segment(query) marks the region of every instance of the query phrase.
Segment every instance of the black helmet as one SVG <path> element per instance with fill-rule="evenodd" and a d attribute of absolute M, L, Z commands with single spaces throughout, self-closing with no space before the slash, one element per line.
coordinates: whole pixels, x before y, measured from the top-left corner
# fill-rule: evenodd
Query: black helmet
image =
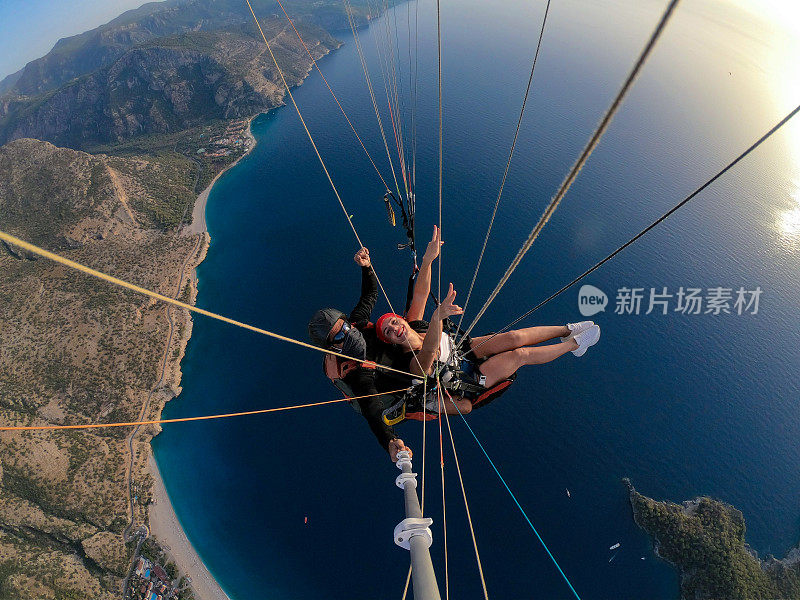
<path fill-rule="evenodd" d="M 328 340 L 328 335 L 335 324 L 340 318 L 347 322 L 346 314 L 336 309 L 326 308 L 318 311 L 313 315 L 308 325 L 309 338 L 313 344 L 323 348 L 330 348 L 331 344 Z M 351 327 L 344 337 L 342 351 L 344 355 L 362 360 L 366 358 L 366 342 L 358 329 Z"/>

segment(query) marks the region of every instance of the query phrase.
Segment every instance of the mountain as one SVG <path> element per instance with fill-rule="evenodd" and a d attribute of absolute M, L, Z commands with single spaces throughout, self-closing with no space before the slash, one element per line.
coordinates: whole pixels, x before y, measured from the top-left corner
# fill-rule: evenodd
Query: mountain
<path fill-rule="evenodd" d="M 198 31 L 211 31 L 237 25 L 253 23 L 251 14 L 244 0 L 169 0 L 148 3 L 135 10 L 128 11 L 106 24 L 84 33 L 59 40 L 48 54 L 31 62 L 18 72 L 7 77 L 0 84 L 0 94 L 32 97 L 53 90 L 74 79 L 108 66 L 133 47 L 156 38 Z M 305 0 L 289 0 L 283 4 L 292 18 L 333 31 L 348 28 L 342 3 L 326 0 L 310 2 Z M 283 15 L 278 3 L 268 0 L 252 0 L 253 9 L 260 19 L 272 18 Z M 358 22 L 363 23 L 369 13 L 366 0 L 359 0 L 351 3 Z"/>
<path fill-rule="evenodd" d="M 192 271 L 202 261 L 209 242 L 207 233 L 193 234 L 188 226 L 197 192 L 251 147 L 248 118 L 282 104 L 286 89 L 243 0 L 171 0 L 147 4 L 91 31 L 59 41 L 50 53 L 0 82 L 0 192 L 0 229 L 44 248 L 159 293 L 193 303 L 197 293 Z M 188 314 L 34 256 L 14 246 L 0 242 L 0 423 L 17 426 L 122 422 L 159 418 L 165 402 L 180 392 L 180 364 L 193 323 Z M 136 428 L 0 432 L 0 599 L 22 600 L 96 598 L 103 600 L 119 599 L 139 556 L 150 558 L 172 571 L 155 539 L 138 537 L 148 519 L 153 479 L 145 468 L 156 426 Z M 250 0 L 290 86 L 300 85 L 311 68 L 311 61 L 274 1 Z M 286 4 L 315 60 L 340 45 L 322 26 L 335 31 L 347 23 L 339 0 L 290 0 Z M 173 586 L 179 600 L 193 598 L 185 577 Z M 357 0 L 353 6 L 362 22 L 370 17 L 366 0 Z"/>
<path fill-rule="evenodd" d="M 0 145 L 14 139 L 34 138 L 77 149 L 117 143 L 137 137 L 178 132 L 212 120 L 248 117 L 280 105 L 286 90 L 245 3 L 237 0 L 171 0 L 145 5 L 91 31 L 59 41 L 49 53 L 0 83 L 6 91 L 0 98 Z M 299 85 L 311 67 L 311 61 L 277 4 L 266 0 L 258 0 L 252 3 L 290 86 Z M 298 0 L 286 5 L 315 60 L 340 44 L 317 23 L 341 28 L 347 21 L 340 3 L 329 0 L 308 1 Z M 354 4 L 360 22 L 370 16 L 364 0 Z"/>
<path fill-rule="evenodd" d="M 16 72 L 6 77 L 2 80 L 0 80 L 0 96 L 4 95 L 4 94 L 13 89 L 16 83 L 20 78 L 24 71 L 24 67 Z"/>
<path fill-rule="evenodd" d="M 220 30 L 211 32 L 193 32 L 155 40 L 130 49 L 108 66 L 32 99 L 17 99 L 0 104 L 0 143 L 21 138 L 35 138 L 49 141 L 57 145 L 83 149 L 92 145 L 119 142 L 136 136 L 167 133 L 187 129 L 212 120 L 247 117 L 280 105 L 285 91 L 263 41 L 244 33 Z M 264 30 L 271 37 L 274 51 L 285 68 L 284 72 L 290 87 L 299 84 L 310 68 L 310 60 L 292 31 L 273 19 Z M 322 31 L 299 27 L 316 59 L 339 44 Z"/>
<path fill-rule="evenodd" d="M 14 247 L 0 243 L 0 329 L 3 341 L 0 351 L 0 420 L 5 425 L 67 424 L 134 420 L 160 411 L 165 401 L 177 393 L 182 353 L 192 325 L 188 315 L 136 295 L 27 254 Z M 122 531 L 131 520 L 128 505 L 129 428 L 42 432 L 8 431 L 0 433 L 0 598 L 119 598 L 122 579 L 127 573 L 134 547 L 123 543 Z M 162 196 L 193 203 L 194 196 L 181 167 L 142 160 L 92 155 L 24 138 L 0 147 L 0 215 L 4 230 L 73 259 L 170 296 L 194 297 L 193 287 L 187 283 L 189 271 L 201 260 L 208 242 L 206 235 L 182 236 L 152 227 L 150 214 Z M 145 446 L 156 430 L 148 427 L 137 436 L 134 481 L 143 487 Z M 138 521 L 143 522 L 147 499 L 144 493 L 135 508 Z M 159 384 L 161 360 L 166 366 L 164 379 Z M 144 405 L 154 412 L 141 412 Z"/>
<path fill-rule="evenodd" d="M 114 143 L 142 135 L 161 134 L 184 130 L 212 120 L 248 117 L 281 104 L 285 90 L 263 41 L 254 37 L 255 31 L 244 32 L 233 29 L 185 33 L 149 41 L 127 50 L 108 66 L 32 98 L 5 96 L 0 106 L 0 143 L 22 138 L 42 139 L 60 145 L 85 150 L 93 145 Z M 311 62 L 292 29 L 273 18 L 263 26 L 290 86 L 298 85 L 310 69 Z M 322 30 L 300 25 L 299 29 L 316 59 L 338 46 L 337 42 Z"/>

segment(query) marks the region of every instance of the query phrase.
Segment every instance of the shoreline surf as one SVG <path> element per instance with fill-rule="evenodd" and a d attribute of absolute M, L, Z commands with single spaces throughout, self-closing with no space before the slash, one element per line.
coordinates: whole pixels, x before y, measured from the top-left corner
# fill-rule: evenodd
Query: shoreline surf
<path fill-rule="evenodd" d="M 248 142 L 245 152 L 229 165 L 222 169 L 213 179 L 209 184 L 198 196 L 193 207 L 191 224 L 184 229 L 185 233 L 189 235 L 207 233 L 208 231 L 205 215 L 207 205 L 211 190 L 220 177 L 234 167 L 244 158 L 250 154 L 255 146 L 256 142 L 251 129 L 252 121 L 260 115 L 255 115 L 247 120 L 246 135 Z"/>
<path fill-rule="evenodd" d="M 158 540 L 161 546 L 177 566 L 180 573 L 188 578 L 197 600 L 231 600 L 214 577 L 188 538 L 170 500 L 164 481 L 158 468 L 151 442 L 149 446 L 146 470 L 153 478 L 153 486 L 152 490 L 153 502 L 149 508 L 149 520 L 150 534 Z M 189 278 L 192 283 L 192 303 L 196 302 L 197 288 L 197 278 L 196 269 L 203 261 L 210 244 L 205 212 L 210 194 L 215 184 L 221 176 L 235 166 L 255 148 L 256 141 L 251 129 L 252 122 L 259 114 L 248 119 L 246 134 L 248 142 L 245 152 L 229 165 L 222 169 L 198 196 L 194 205 L 191 224 L 183 228 L 182 235 L 205 235 L 205 249 L 192 267 Z M 191 325 L 181 343 L 181 361 L 185 353 L 191 335 Z"/>
<path fill-rule="evenodd" d="M 174 510 L 154 456 L 151 451 L 148 458 L 147 471 L 153 478 L 152 501 L 149 512 L 150 533 L 158 540 L 161 546 L 178 567 L 179 571 L 190 580 L 191 586 L 197 600 L 231 600 L 221 587 L 189 540 Z"/>

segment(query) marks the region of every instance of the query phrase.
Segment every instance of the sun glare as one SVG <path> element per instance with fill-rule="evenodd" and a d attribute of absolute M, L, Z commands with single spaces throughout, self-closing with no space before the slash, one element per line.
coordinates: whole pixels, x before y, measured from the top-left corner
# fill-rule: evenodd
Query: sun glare
<path fill-rule="evenodd" d="M 768 20 L 791 35 L 800 36 L 800 4 L 795 0 L 735 0 L 735 2 L 755 16 Z"/>
<path fill-rule="evenodd" d="M 798 58 L 800 54 L 800 3 L 796 0 L 759 0 L 751 2 L 762 15 L 769 20 L 775 29 L 774 44 L 776 73 L 778 76 L 773 87 L 779 101 L 787 107 L 792 108 L 800 104 L 800 69 L 798 69 Z M 789 127 L 792 132 L 790 144 L 794 162 L 800 165 L 800 126 Z M 796 210 L 791 212 L 797 214 Z"/>
<path fill-rule="evenodd" d="M 777 108 L 785 112 L 800 104 L 800 69 L 798 69 L 798 57 L 800 57 L 800 0 L 733 0 L 756 20 L 767 26 L 768 37 L 763 40 L 768 46 L 764 67 L 769 74 L 769 87 Z M 790 133 L 789 144 L 793 162 L 800 167 L 800 127 L 789 125 Z"/>
<path fill-rule="evenodd" d="M 780 234 L 791 241 L 796 242 L 800 242 L 800 182 L 795 182 L 794 187 L 794 192 L 791 197 L 792 199 L 792 206 L 788 209 L 779 212 L 777 224 Z"/>
<path fill-rule="evenodd" d="M 782 233 L 790 237 L 800 237 L 800 206 L 781 213 L 779 223 Z"/>

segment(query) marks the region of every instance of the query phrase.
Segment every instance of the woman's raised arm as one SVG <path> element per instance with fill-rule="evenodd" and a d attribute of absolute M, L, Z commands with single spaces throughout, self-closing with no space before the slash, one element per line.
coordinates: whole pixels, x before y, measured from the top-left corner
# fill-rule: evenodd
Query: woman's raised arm
<path fill-rule="evenodd" d="M 440 305 L 435 310 L 432 316 L 429 328 L 425 335 L 423 342 L 422 348 L 417 355 L 416 359 L 412 358 L 409 365 L 411 373 L 420 374 L 430 374 L 431 368 L 438 355 L 439 348 L 442 331 L 442 322 L 444 319 L 454 315 L 463 313 L 463 308 L 453 304 L 456 294 L 452 283 L 450 283 L 447 295 Z"/>
<path fill-rule="evenodd" d="M 424 317 L 425 308 L 430 291 L 431 282 L 432 262 L 439 256 L 440 248 L 443 243 L 441 240 L 441 233 L 438 227 L 434 225 L 433 237 L 429 243 L 423 257 L 419 272 L 418 272 L 410 305 L 405 317 L 408 322 L 420 320 Z"/>

